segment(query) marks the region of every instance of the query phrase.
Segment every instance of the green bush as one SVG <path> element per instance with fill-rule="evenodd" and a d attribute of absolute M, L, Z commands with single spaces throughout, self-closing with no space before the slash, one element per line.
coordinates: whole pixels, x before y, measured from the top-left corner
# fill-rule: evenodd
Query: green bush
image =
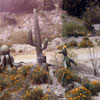
<path fill-rule="evenodd" d="M 36 67 L 31 75 L 31 79 L 33 84 L 40 84 L 47 83 L 49 79 L 51 81 L 49 77 L 49 74 L 45 69 L 38 67 L 37 68 Z"/>
<path fill-rule="evenodd" d="M 72 74 L 69 69 L 63 68 L 59 69 L 56 71 L 57 80 L 63 85 L 61 86 L 65 86 L 68 85 L 71 81 Z"/>
<path fill-rule="evenodd" d="M 70 41 L 70 42 L 65 44 L 67 48 L 71 48 L 79 46 L 78 45 L 77 41 L 74 40 Z"/>
<path fill-rule="evenodd" d="M 91 94 L 89 90 L 88 92 L 88 88 L 87 90 L 86 88 L 82 86 L 83 87 L 76 88 L 66 93 L 67 100 L 92 100 L 91 98 Z"/>
<path fill-rule="evenodd" d="M 81 25 L 76 22 L 72 21 L 74 22 L 65 22 L 63 23 L 62 32 L 62 36 L 64 37 L 68 37 L 75 36 L 73 37 L 84 36 L 87 32 L 88 31 L 87 28 L 85 26 Z"/>
<path fill-rule="evenodd" d="M 98 93 L 100 90 L 100 82 L 98 81 L 93 81 L 91 82 L 86 80 L 84 81 L 83 82 L 83 86 L 89 90 L 93 96 L 98 94 Z"/>
<path fill-rule="evenodd" d="M 43 92 L 44 91 L 38 88 L 34 88 L 32 89 L 27 89 L 25 92 L 24 90 L 24 94 L 20 97 L 24 100 L 42 100 L 43 95 L 44 96 Z"/>
<path fill-rule="evenodd" d="M 30 72 L 32 68 L 32 66 L 23 66 L 19 69 L 18 73 L 22 75 L 22 77 L 26 78 Z"/>
<path fill-rule="evenodd" d="M 86 27 L 90 30 L 93 30 L 91 29 L 93 24 L 97 24 L 100 23 L 100 12 L 99 14 L 100 10 L 99 6 L 91 4 L 91 7 L 88 7 L 86 11 L 83 16 L 84 22 Z"/>
<path fill-rule="evenodd" d="M 83 40 L 79 43 L 78 47 L 79 45 L 79 48 L 83 48 L 92 47 L 94 46 L 91 40 Z"/>

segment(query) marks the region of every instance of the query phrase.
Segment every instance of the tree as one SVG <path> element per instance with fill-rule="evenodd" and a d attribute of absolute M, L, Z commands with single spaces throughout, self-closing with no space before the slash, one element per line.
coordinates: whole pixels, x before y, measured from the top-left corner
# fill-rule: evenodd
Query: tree
<path fill-rule="evenodd" d="M 100 23 L 100 9 L 98 5 L 96 5 L 92 4 L 90 8 L 89 6 L 86 10 L 86 11 L 83 16 L 85 26 L 90 30 L 92 31 L 92 26 L 93 24 L 97 24 Z"/>
<path fill-rule="evenodd" d="M 70 14 L 71 15 L 80 17 L 83 13 L 83 12 L 87 10 L 85 9 L 89 6 L 90 2 L 94 2 L 97 6 L 98 2 L 99 4 L 100 2 L 99 0 L 63 0 L 62 5 L 62 9 L 67 11 L 69 15 Z"/>

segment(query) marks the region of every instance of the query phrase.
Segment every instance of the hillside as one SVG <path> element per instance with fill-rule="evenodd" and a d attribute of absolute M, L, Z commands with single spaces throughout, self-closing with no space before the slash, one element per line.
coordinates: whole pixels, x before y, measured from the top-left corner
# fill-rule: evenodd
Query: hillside
<path fill-rule="evenodd" d="M 12 37 L 12 39 L 15 35 L 15 38 L 19 37 L 19 35 L 24 38 L 24 37 L 27 38 L 27 36 L 26 37 L 23 35 L 27 35 L 27 32 L 30 30 L 28 29 L 32 29 L 32 30 L 34 34 L 34 22 L 33 15 L 34 17 L 33 13 L 24 13 L 20 14 L 10 13 L 4 12 L 6 13 L 0 13 L 0 37 L 1 41 L 9 40 L 10 39 L 7 37 Z M 41 33 L 43 37 L 44 39 L 44 37 L 48 37 L 48 35 L 50 39 L 50 36 L 54 38 L 56 36 L 58 37 L 60 35 L 62 26 L 62 21 L 61 17 L 62 15 L 62 11 L 60 10 L 55 9 L 57 10 L 48 11 L 44 11 L 42 10 L 38 12 L 39 18 L 39 23 L 41 31 Z"/>

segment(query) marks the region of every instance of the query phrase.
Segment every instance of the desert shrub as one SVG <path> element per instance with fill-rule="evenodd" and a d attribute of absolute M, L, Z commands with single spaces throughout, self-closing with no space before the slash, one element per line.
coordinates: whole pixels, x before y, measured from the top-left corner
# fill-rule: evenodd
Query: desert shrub
<path fill-rule="evenodd" d="M 66 47 L 69 48 L 77 47 L 78 45 L 77 41 L 73 40 L 67 43 L 65 43 Z"/>
<path fill-rule="evenodd" d="M 15 44 L 29 44 L 28 36 L 28 32 L 21 30 L 16 32 L 15 32 L 11 34 L 8 38 L 9 42 L 10 45 Z"/>
<path fill-rule="evenodd" d="M 99 6 L 95 5 L 92 4 L 90 8 L 89 6 L 86 11 L 87 12 L 85 12 L 83 17 L 84 21 L 86 27 L 91 30 L 93 24 L 97 24 L 100 23 L 100 12 L 99 14 L 100 9 Z"/>
<path fill-rule="evenodd" d="M 18 73 L 22 75 L 22 77 L 25 77 L 26 78 L 30 72 L 32 68 L 32 66 L 23 66 L 19 69 Z"/>
<path fill-rule="evenodd" d="M 44 95 L 42 98 L 42 100 L 52 100 L 50 99 L 51 95 Z"/>
<path fill-rule="evenodd" d="M 42 90 L 38 88 L 33 88 L 31 89 L 27 89 L 25 92 L 24 90 L 24 94 L 20 97 L 24 100 L 42 100 L 42 98 L 44 95 Z"/>
<path fill-rule="evenodd" d="M 56 74 L 58 82 L 59 82 L 63 85 L 61 86 L 65 86 L 68 85 L 71 81 L 72 74 L 69 69 L 63 68 L 59 69 L 56 71 Z"/>
<path fill-rule="evenodd" d="M 10 51 L 12 53 L 16 53 L 16 50 L 13 48 L 11 48 Z"/>
<path fill-rule="evenodd" d="M 86 90 L 86 88 L 82 86 L 83 87 L 76 88 L 66 93 L 67 100 L 91 100 L 91 95 L 90 90 L 89 92 L 87 88 Z"/>
<path fill-rule="evenodd" d="M 83 82 L 83 86 L 89 90 L 93 96 L 96 95 L 97 95 L 97 94 L 100 90 L 100 82 L 98 81 L 94 81 L 90 82 L 89 80 L 84 80 Z"/>
<path fill-rule="evenodd" d="M 11 100 L 11 95 L 9 89 L 7 89 L 5 90 L 4 91 L 3 95 L 0 99 L 3 100 Z"/>
<path fill-rule="evenodd" d="M 100 36 L 100 30 L 98 30 L 97 32 L 96 30 L 96 35 L 99 36 Z"/>
<path fill-rule="evenodd" d="M 0 74 L 0 89 L 1 91 L 5 89 L 7 86 L 8 88 L 8 83 L 6 79 L 8 79 L 3 75 L 5 74 Z"/>
<path fill-rule="evenodd" d="M 77 47 L 77 41 L 73 40 L 69 42 L 69 45 L 72 47 Z"/>
<path fill-rule="evenodd" d="M 23 53 L 23 50 L 19 50 L 18 53 Z"/>
<path fill-rule="evenodd" d="M 45 69 L 38 67 L 37 68 L 36 67 L 31 75 L 31 79 L 33 84 L 36 84 L 47 83 L 49 78 L 49 74 Z"/>
<path fill-rule="evenodd" d="M 79 49 L 80 48 L 93 47 L 94 46 L 91 40 L 83 40 L 79 43 L 78 47 L 79 45 Z"/>
<path fill-rule="evenodd" d="M 0 84 L 1 90 L 7 89 L 8 91 L 8 88 L 10 92 L 18 91 L 21 87 L 22 89 L 25 79 L 20 73 L 19 75 L 18 71 L 14 68 L 13 67 L 12 71 L 7 70 L 7 69 L 0 74 Z M 5 100 L 5 99 L 4 98 L 4 100 Z"/>
<path fill-rule="evenodd" d="M 62 32 L 62 36 L 64 37 L 68 37 L 75 36 L 73 37 L 84 36 L 87 32 L 88 31 L 87 28 L 85 26 L 81 25 L 74 21 L 70 21 L 72 22 L 65 22 L 63 23 Z"/>
<path fill-rule="evenodd" d="M 100 40 L 96 40 L 98 46 L 100 46 Z"/>
<path fill-rule="evenodd" d="M 42 100 L 57 100 L 58 98 L 56 94 L 55 94 L 53 90 L 48 89 L 45 94 L 42 98 Z"/>

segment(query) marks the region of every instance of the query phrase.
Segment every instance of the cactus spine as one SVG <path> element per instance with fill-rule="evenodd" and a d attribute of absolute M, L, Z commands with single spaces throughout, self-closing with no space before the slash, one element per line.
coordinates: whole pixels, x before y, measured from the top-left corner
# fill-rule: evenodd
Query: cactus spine
<path fill-rule="evenodd" d="M 33 10 L 34 16 L 34 29 L 35 37 L 35 41 L 33 41 L 32 35 L 32 31 L 29 31 L 29 37 L 30 43 L 31 45 L 36 47 L 37 59 L 39 65 L 42 65 L 43 63 L 43 57 L 44 59 L 43 54 L 43 50 L 47 48 L 48 43 L 48 39 L 44 39 L 46 40 L 44 42 L 42 46 L 41 38 L 40 29 L 38 20 L 38 16 L 35 8 L 34 10 Z"/>

